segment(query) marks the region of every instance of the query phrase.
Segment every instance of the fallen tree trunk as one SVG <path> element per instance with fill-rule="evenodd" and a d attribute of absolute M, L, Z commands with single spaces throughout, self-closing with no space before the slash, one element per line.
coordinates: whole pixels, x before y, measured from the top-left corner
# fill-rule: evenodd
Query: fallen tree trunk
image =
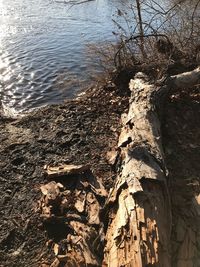
<path fill-rule="evenodd" d="M 200 69 L 170 77 L 166 80 L 165 85 L 158 87 L 149 83 L 148 78 L 139 72 L 130 83 L 131 96 L 128 114 L 124 114 L 122 117 L 123 128 L 119 140 L 118 146 L 120 150 L 122 165 L 115 184 L 108 197 L 106 206 L 108 219 L 108 224 L 106 234 L 106 238 L 107 242 L 104 253 L 104 266 L 156 266 L 171 267 L 170 236 L 172 223 L 171 220 L 171 213 L 170 198 L 168 190 L 167 176 L 161 139 L 160 122 L 158 116 L 162 108 L 160 104 L 168 93 L 178 88 L 191 87 L 200 81 Z"/>
<path fill-rule="evenodd" d="M 109 223 L 107 233 L 107 244 L 105 250 L 105 264 L 109 266 L 152 266 L 159 263 L 159 266 L 170 266 L 170 242 L 171 220 L 171 214 L 168 189 L 167 190 L 166 171 L 161 140 L 160 125 L 155 108 L 154 98 L 151 97 L 155 90 L 155 85 L 150 85 L 147 81 L 147 77 L 138 74 L 135 79 L 130 82 L 131 95 L 129 111 L 127 115 L 123 114 L 123 128 L 120 136 L 118 145 L 121 150 L 122 163 L 121 170 L 114 187 L 109 196 L 107 202 L 109 209 Z"/>

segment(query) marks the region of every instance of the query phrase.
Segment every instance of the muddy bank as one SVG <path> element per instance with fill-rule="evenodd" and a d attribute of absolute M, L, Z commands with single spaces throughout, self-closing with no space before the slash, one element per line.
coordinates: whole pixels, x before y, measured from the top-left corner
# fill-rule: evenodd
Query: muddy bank
<path fill-rule="evenodd" d="M 101 178 L 106 189 L 111 188 L 116 176 L 116 169 L 109 165 L 106 159 L 106 155 L 109 150 L 116 146 L 121 128 L 120 117 L 128 105 L 128 91 L 120 89 L 112 84 L 108 86 L 103 86 L 92 88 L 83 96 L 78 99 L 69 101 L 62 105 L 51 106 L 39 110 L 21 119 L 16 120 L 0 117 L 0 156 L 1 160 L 0 185 L 1 196 L 0 217 L 0 266 L 41 266 L 42 261 L 49 267 L 54 257 L 51 247 L 47 246 L 49 237 L 42 224 L 40 214 L 37 210 L 38 201 L 41 197 L 40 185 L 47 183 L 44 173 L 44 165 L 61 163 L 74 164 L 90 164 L 93 175 Z M 169 176 L 170 191 L 173 208 L 173 225 L 177 225 L 181 218 L 185 217 L 183 227 L 199 235 L 199 214 L 192 213 L 192 205 L 194 205 L 194 198 L 200 193 L 199 186 L 199 167 L 198 163 L 200 159 L 199 150 L 199 118 L 200 112 L 199 105 L 200 99 L 199 88 L 194 88 L 188 93 L 176 94 L 168 99 L 165 109 L 163 128 L 163 139 Z M 174 226 L 172 238 L 174 257 L 176 263 L 182 240 L 177 240 L 177 230 Z M 198 251 L 194 250 L 195 257 L 198 261 Z M 198 243 L 200 239 L 196 238 L 194 242 Z"/>

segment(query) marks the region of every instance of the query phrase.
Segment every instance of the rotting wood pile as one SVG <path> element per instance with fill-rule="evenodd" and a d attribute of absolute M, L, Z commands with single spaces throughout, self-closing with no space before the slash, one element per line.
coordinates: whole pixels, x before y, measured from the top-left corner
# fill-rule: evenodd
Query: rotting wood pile
<path fill-rule="evenodd" d="M 54 170 L 53 175 L 57 182 L 53 181 L 40 187 L 43 195 L 43 196 L 39 203 L 39 209 L 41 210 L 43 221 L 47 229 L 55 226 L 55 231 L 60 231 L 61 228 L 63 232 L 62 240 L 57 244 L 56 242 L 52 247 L 56 257 L 51 266 L 58 266 L 60 262 L 64 262 L 70 266 L 80 266 L 85 265 L 100 266 L 101 262 L 99 255 L 99 251 L 102 251 L 103 245 L 102 235 L 99 233 L 103 233 L 102 225 L 99 219 L 101 210 L 107 196 L 106 191 L 100 181 L 95 178 L 87 166 L 64 165 L 56 168 L 47 168 L 47 174 L 49 179 L 52 178 L 52 169 Z M 62 174 L 63 175 L 58 171 L 62 170 Z M 57 169 L 57 177 L 55 171 Z"/>

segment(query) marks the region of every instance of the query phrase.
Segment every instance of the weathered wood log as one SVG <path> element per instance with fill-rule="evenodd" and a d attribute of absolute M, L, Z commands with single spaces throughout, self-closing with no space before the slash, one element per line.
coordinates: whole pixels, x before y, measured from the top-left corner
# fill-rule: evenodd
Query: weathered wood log
<path fill-rule="evenodd" d="M 200 83 L 200 67 L 199 67 L 194 70 L 189 72 L 185 72 L 181 74 L 175 75 L 168 78 L 166 82 L 167 87 L 170 88 L 177 89 L 177 88 L 181 89 L 186 88 L 190 88 Z"/>
<path fill-rule="evenodd" d="M 138 74 L 130 83 L 131 95 L 128 115 L 124 114 L 122 118 L 123 128 L 120 136 L 118 145 L 121 149 L 122 165 L 114 187 L 110 193 L 107 202 L 109 209 L 109 222 L 106 236 L 107 242 L 104 261 L 104 266 L 170 266 L 170 242 L 171 212 L 166 177 L 166 171 L 161 140 L 160 125 L 157 114 L 155 110 L 155 104 L 152 96 L 155 91 L 155 86 L 150 84 L 144 75 Z"/>
<path fill-rule="evenodd" d="M 165 82 L 165 85 L 158 87 L 149 83 L 148 78 L 144 75 L 140 73 L 130 83 L 131 96 L 128 114 L 124 114 L 122 117 L 123 128 L 120 136 L 118 145 L 121 150 L 122 165 L 115 184 L 108 197 L 107 201 L 108 217 L 109 215 L 106 237 L 107 242 L 104 253 L 104 266 L 113 266 L 117 267 L 124 266 L 154 266 L 171 267 L 171 261 L 170 251 L 171 215 L 170 199 L 167 182 L 167 171 L 165 164 L 161 138 L 160 124 L 158 114 L 161 107 L 160 103 L 167 94 L 178 88 L 189 88 L 200 82 L 200 67 L 193 71 L 169 77 Z"/>

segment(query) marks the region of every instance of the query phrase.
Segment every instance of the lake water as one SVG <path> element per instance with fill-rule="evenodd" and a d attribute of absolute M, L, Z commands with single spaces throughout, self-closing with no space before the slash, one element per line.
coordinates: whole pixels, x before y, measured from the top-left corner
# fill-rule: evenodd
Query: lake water
<path fill-rule="evenodd" d="M 133 13 L 135 12 L 135 6 L 131 11 L 130 4 L 134 5 L 136 1 L 128 0 L 95 0 L 86 2 L 81 4 L 73 5 L 74 1 L 86 1 L 84 0 L 0 0 L 0 108 L 3 108 L 6 114 L 13 115 L 26 112 L 38 107 L 53 103 L 62 103 L 65 99 L 74 97 L 84 85 L 90 83 L 91 72 L 100 72 L 99 65 L 97 56 L 88 54 L 88 44 L 98 45 L 110 41 L 116 41 L 115 37 L 112 32 L 116 30 L 116 26 L 112 21 L 116 14 L 118 9 L 126 12 L 131 16 L 126 16 L 126 21 L 122 18 L 120 23 L 123 27 L 127 27 L 127 18 L 130 17 L 130 24 L 132 28 L 129 32 L 134 31 Z M 174 5 L 173 1 L 163 0 L 161 2 L 144 0 L 143 4 L 142 19 L 148 30 L 144 34 L 150 33 L 153 28 L 161 32 L 165 32 L 168 26 L 171 33 L 177 34 L 177 29 L 179 29 L 180 33 L 191 34 L 191 28 L 187 25 L 191 24 L 191 17 L 197 16 L 197 25 L 199 25 L 199 10 L 194 13 L 193 11 L 196 5 L 190 3 L 182 6 L 178 5 L 174 11 L 170 14 L 163 12 L 170 8 L 170 5 Z M 177 11 L 181 17 L 178 19 Z M 169 20 L 169 25 L 165 24 Z M 197 34 L 193 30 L 193 35 Z M 194 28 L 199 29 L 196 25 Z"/>
<path fill-rule="evenodd" d="M 97 0 L 78 5 L 71 6 L 64 1 L 42 0 L 0 0 L 0 97 L 1 105 L 7 113 L 13 114 L 23 112 L 51 103 L 59 103 L 68 98 L 74 97 L 84 82 L 88 82 L 91 68 L 98 70 L 97 62 L 87 55 L 87 44 L 96 44 L 114 39 L 112 32 L 114 28 L 112 21 L 112 16 L 121 5 L 123 5 L 123 0 Z"/>

